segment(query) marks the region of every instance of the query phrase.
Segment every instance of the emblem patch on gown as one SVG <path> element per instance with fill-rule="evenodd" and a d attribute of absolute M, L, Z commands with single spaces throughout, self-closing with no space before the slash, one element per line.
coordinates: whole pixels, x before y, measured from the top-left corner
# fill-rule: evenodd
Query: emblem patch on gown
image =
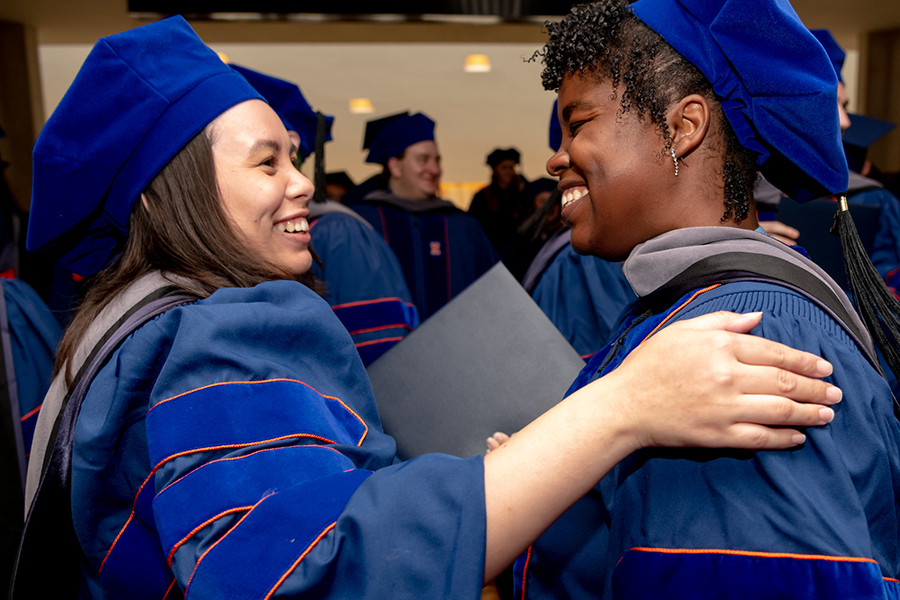
<path fill-rule="evenodd" d="M 429 246 L 430 256 L 442 256 L 441 244 L 439 241 L 430 241 Z"/>

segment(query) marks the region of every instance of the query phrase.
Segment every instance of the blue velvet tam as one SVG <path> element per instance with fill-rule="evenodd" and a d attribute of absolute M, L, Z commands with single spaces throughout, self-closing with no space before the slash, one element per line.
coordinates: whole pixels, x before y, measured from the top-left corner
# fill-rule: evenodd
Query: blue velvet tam
<path fill-rule="evenodd" d="M 843 144 L 864 148 L 868 148 L 876 141 L 884 136 L 897 127 L 895 123 L 875 118 L 857 114 L 852 114 L 848 113 L 851 125 L 844 133 Z"/>
<path fill-rule="evenodd" d="M 366 124 L 362 149 L 367 151 L 371 145 L 380 135 L 389 124 L 396 120 L 409 116 L 409 111 L 404 111 L 399 113 L 394 114 L 367 121 Z"/>
<path fill-rule="evenodd" d="M 548 140 L 549 146 L 554 152 L 558 152 L 562 142 L 562 132 L 560 122 L 558 116 L 558 99 L 553 101 L 554 102 L 550 119 Z"/>
<path fill-rule="evenodd" d="M 237 104 L 252 99 L 262 99 L 246 80 L 224 63 L 200 39 L 183 18 L 177 16 L 98 40 L 74 81 L 44 127 L 33 150 L 34 177 L 27 246 L 32 251 L 54 248 L 60 262 L 83 277 L 103 270 L 121 249 L 127 236 L 132 208 L 146 186 L 180 149 L 216 117 Z"/>
<path fill-rule="evenodd" d="M 374 140 L 370 146 L 366 162 L 376 164 L 387 165 L 388 160 L 393 157 L 399 157 L 409 146 L 424 141 L 434 141 L 434 134 L 435 122 L 422 113 L 418 113 L 395 119 L 389 123 Z"/>
<path fill-rule="evenodd" d="M 844 51 L 838 44 L 832 35 L 828 30 L 821 29 L 819 30 L 810 30 L 814 37 L 818 40 L 825 50 L 828 56 L 831 61 L 837 77 L 839 81 L 843 83 L 841 72 L 842 70 L 846 55 Z"/>
<path fill-rule="evenodd" d="M 841 142 L 837 100 L 837 77 L 825 51 L 804 25 L 786 0 L 640 0 L 632 5 L 634 13 L 703 73 L 711 83 L 727 118 L 742 145 L 757 155 L 757 167 L 768 180 L 792 198 L 802 201 L 845 191 L 848 184 L 848 169 Z"/>
<path fill-rule="evenodd" d="M 242 67 L 233 63 L 231 67 L 244 76 L 247 80 L 266 100 L 281 119 L 288 131 L 295 131 L 300 137 L 299 158 L 304 161 L 315 149 L 318 115 L 306 100 L 298 86 L 292 83 Z M 331 130 L 335 117 L 325 115 L 327 136 L 325 141 L 332 141 Z"/>

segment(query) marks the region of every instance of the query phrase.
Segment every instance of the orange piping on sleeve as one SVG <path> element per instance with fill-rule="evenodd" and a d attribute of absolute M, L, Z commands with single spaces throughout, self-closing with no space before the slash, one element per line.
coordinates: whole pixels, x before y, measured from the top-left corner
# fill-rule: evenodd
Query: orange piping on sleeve
<path fill-rule="evenodd" d="M 327 533 L 335 527 L 336 522 L 328 526 L 304 551 L 300 556 L 281 577 L 267 594 L 263 600 L 270 600 L 277 589 L 296 568 L 299 564 Z"/>
<path fill-rule="evenodd" d="M 167 589 L 167 590 L 162 600 L 166 600 L 171 592 L 177 581 L 177 578 L 173 578 L 172 582 Z"/>
<path fill-rule="evenodd" d="M 217 459 L 206 463 L 172 481 L 156 494 L 157 498 L 175 485 L 189 476 L 213 464 L 231 461 L 235 461 L 251 457 L 263 452 L 272 452 L 289 448 L 294 448 L 297 446 L 281 446 L 273 448 L 268 448 L 255 451 L 245 455 Z M 304 445 L 301 447 L 327 450 L 343 456 L 345 456 L 331 446 L 311 445 Z M 336 442 L 322 438 L 316 438 L 316 436 L 309 436 L 334 445 Z M 304 437 L 301 433 L 298 437 Z"/>
<path fill-rule="evenodd" d="M 401 337 L 389 337 L 391 338 L 386 338 L 364 342 L 359 343 L 355 344 L 355 347 L 358 348 L 364 347 L 372 345 L 390 342 L 396 342 L 405 338 Z"/>
<path fill-rule="evenodd" d="M 787 553 L 775 553 L 752 551 L 744 551 L 721 549 L 678 549 L 636 547 L 631 549 L 632 551 L 649 552 L 672 554 L 715 554 L 769 558 L 786 558 L 806 560 L 819 560 L 837 562 L 854 562 L 877 563 L 874 559 L 859 557 L 841 557 L 822 555 L 810 555 Z"/>
<path fill-rule="evenodd" d="M 523 567 L 522 584 L 522 591 L 521 600 L 526 600 L 526 587 L 528 566 L 529 566 L 532 555 L 533 544 L 532 546 L 529 546 L 526 557 L 525 564 Z"/>
<path fill-rule="evenodd" d="M 368 433 L 368 427 L 365 421 L 339 398 L 323 394 L 305 382 L 298 380 L 286 378 L 277 378 L 268 380 L 250 381 L 222 382 L 208 385 L 181 393 L 175 396 L 162 400 L 154 405 L 148 410 L 148 414 L 157 407 L 167 402 L 177 399 L 195 392 L 219 386 L 230 385 L 249 385 L 279 382 L 288 382 L 297 383 L 305 386 L 323 398 L 330 399 L 338 402 L 359 421 L 363 425 L 364 431 L 361 437 L 358 441 L 357 446 L 361 445 Z"/>
<path fill-rule="evenodd" d="M 168 556 L 167 563 L 170 568 L 172 567 L 173 558 L 176 551 L 185 543 L 202 529 L 215 521 L 225 516 L 238 512 L 251 510 L 254 507 L 252 506 L 236 507 L 223 512 L 207 520 L 199 525 L 181 540 L 174 545 Z"/>
<path fill-rule="evenodd" d="M 42 404 L 20 418 L 20 422 L 21 420 L 23 422 L 35 414 L 39 412 L 42 407 Z"/>
<path fill-rule="evenodd" d="M 410 303 L 404 301 L 398 297 L 391 297 L 387 298 L 383 298 L 346 303 L 332 306 L 332 310 L 374 304 L 388 302 L 398 302 L 409 305 Z"/>
<path fill-rule="evenodd" d="M 295 434 L 267 440 L 257 441 L 242 444 L 235 444 L 215 447 L 201 448 L 182 452 L 168 457 L 162 461 L 152 469 L 148 476 L 139 488 L 134 499 L 131 512 L 127 520 L 120 530 L 106 554 L 97 573 L 102 573 L 105 563 L 122 535 L 134 517 L 137 499 L 145 485 L 153 478 L 157 470 L 170 460 L 176 458 L 194 453 L 226 449 L 236 449 L 258 444 L 268 443 L 287 439 L 307 437 L 334 444 L 335 442 L 321 437 L 308 434 Z M 163 491 L 172 485 L 169 485 Z"/>
<path fill-rule="evenodd" d="M 695 299 L 701 294 L 716 288 L 723 284 L 715 284 L 713 285 L 696 291 L 692 296 L 679 306 L 672 312 L 661 322 L 642 340 L 638 346 L 642 344 L 660 329 L 676 314 Z"/>
<path fill-rule="evenodd" d="M 407 324 L 403 323 L 396 324 L 392 324 L 369 328 L 352 331 L 350 331 L 350 336 L 354 335 L 374 332 L 392 329 L 403 328 L 411 331 L 412 327 Z"/>
<path fill-rule="evenodd" d="M 186 586 L 184 595 L 187 599 L 190 585 L 194 576 L 202 561 L 213 549 L 243 522 L 252 512 L 255 508 L 269 497 L 278 492 L 274 492 L 264 497 L 254 505 L 248 511 L 234 526 L 207 549 L 200 557 L 197 561 Z"/>

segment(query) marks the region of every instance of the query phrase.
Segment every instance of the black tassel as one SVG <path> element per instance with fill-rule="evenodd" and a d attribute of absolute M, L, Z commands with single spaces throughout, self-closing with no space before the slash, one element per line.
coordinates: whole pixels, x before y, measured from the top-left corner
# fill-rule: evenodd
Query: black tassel
<path fill-rule="evenodd" d="M 900 350 L 897 346 L 900 335 L 900 303 L 889 289 L 871 262 L 860 239 L 855 225 L 852 219 L 845 196 L 840 196 L 839 207 L 832 232 L 839 236 L 852 297 L 860 315 L 894 375 L 900 380 Z M 894 414 L 900 420 L 900 406 L 894 398 Z"/>
<path fill-rule="evenodd" d="M 314 191 L 313 202 L 319 203 L 323 203 L 327 201 L 326 192 L 325 157 L 325 144 L 327 136 L 327 125 L 325 116 L 320 112 L 317 111 L 317 126 L 315 146 L 314 179 L 315 193 Z"/>

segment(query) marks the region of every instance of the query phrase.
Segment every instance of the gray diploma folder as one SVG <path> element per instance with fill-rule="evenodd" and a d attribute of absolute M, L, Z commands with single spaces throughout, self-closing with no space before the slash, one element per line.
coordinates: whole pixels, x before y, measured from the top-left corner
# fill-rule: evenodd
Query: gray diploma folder
<path fill-rule="evenodd" d="M 585 364 L 577 353 L 503 265 L 500 262 L 370 366 L 368 371 L 385 431 L 396 439 L 398 458 L 406 459 L 432 451 L 466 457 L 485 453 L 487 438 L 496 431 L 515 433 L 561 400 L 568 388 Z"/>

